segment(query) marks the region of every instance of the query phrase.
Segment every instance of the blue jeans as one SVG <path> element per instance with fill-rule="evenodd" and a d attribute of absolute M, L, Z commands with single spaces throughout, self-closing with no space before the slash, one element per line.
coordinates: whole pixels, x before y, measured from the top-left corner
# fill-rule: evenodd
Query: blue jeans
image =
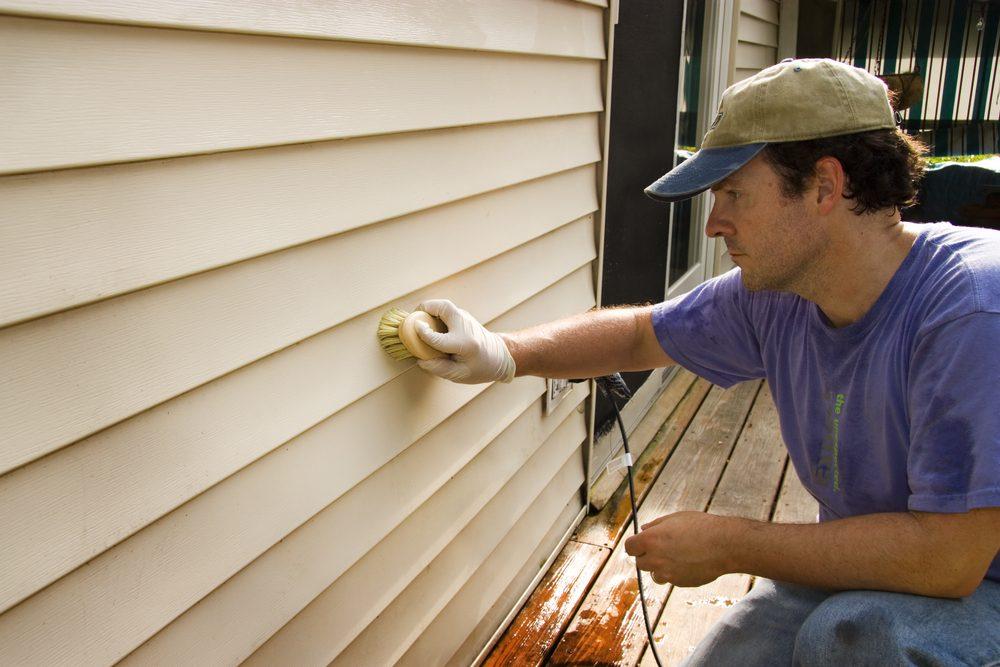
<path fill-rule="evenodd" d="M 985 579 L 973 595 L 959 600 L 951 600 L 888 592 L 861 590 L 831 594 L 815 589 L 761 579 L 747 596 L 730 610 L 709 632 L 684 664 L 689 667 L 705 665 L 711 667 L 773 665 L 802 665 L 808 667 L 831 665 L 858 667 L 870 665 L 1000 665 L 1000 583 Z"/>

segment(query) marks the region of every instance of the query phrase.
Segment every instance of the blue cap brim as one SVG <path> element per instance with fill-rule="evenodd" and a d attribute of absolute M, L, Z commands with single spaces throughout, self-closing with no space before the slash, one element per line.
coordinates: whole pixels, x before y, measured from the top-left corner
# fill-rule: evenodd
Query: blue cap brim
<path fill-rule="evenodd" d="M 680 201 L 694 196 L 721 181 L 753 159 L 767 144 L 763 142 L 738 146 L 702 149 L 663 176 L 644 190 L 646 194 L 655 199 L 668 202 Z"/>

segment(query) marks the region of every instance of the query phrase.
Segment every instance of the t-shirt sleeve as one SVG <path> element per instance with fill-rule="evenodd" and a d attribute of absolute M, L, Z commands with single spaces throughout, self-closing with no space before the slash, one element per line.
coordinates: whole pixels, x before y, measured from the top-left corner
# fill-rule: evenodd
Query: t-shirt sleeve
<path fill-rule="evenodd" d="M 908 508 L 917 511 L 959 513 L 978 508 L 1000 506 L 1000 398 L 997 381 L 1000 376 L 1000 313 L 976 312 L 945 323 L 920 338 L 911 359 L 907 406 L 910 420 L 910 446 L 907 469 L 910 492 Z"/>
<path fill-rule="evenodd" d="M 688 293 L 654 306 L 652 317 L 654 330 L 661 346 L 668 355 L 684 368 L 724 388 L 742 381 L 764 377 L 765 372 L 760 346 L 751 320 L 749 292 L 743 287 L 739 271 L 735 269 L 723 275 L 703 283 Z"/>

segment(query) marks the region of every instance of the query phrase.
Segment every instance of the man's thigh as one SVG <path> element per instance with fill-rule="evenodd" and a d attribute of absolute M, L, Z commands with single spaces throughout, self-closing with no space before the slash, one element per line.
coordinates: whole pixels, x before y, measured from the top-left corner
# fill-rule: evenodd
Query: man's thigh
<path fill-rule="evenodd" d="M 985 580 L 973 595 L 959 600 L 953 600 L 877 591 L 847 591 L 830 596 L 811 613 L 802 626 L 795 643 L 794 664 L 812 666 L 852 664 L 859 667 L 865 665 L 984 665 L 1000 663 L 1000 583 Z"/>
<path fill-rule="evenodd" d="M 759 578 L 754 588 L 716 623 L 684 664 L 691 667 L 698 666 L 724 667 L 731 665 L 742 667 L 753 667 L 757 665 L 791 665 L 797 633 L 809 614 L 828 597 L 828 593 L 814 589 Z"/>

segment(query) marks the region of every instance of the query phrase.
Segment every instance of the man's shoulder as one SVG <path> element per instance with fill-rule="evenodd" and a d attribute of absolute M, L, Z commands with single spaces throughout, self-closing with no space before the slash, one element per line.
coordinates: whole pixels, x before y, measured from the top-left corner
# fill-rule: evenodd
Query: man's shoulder
<path fill-rule="evenodd" d="M 954 226 L 947 223 L 933 223 L 923 230 L 924 244 L 918 278 L 912 288 L 917 292 L 914 296 L 926 307 L 927 325 L 935 326 L 951 319 L 979 312 L 1000 313 L 1000 232 L 994 230 Z"/>

